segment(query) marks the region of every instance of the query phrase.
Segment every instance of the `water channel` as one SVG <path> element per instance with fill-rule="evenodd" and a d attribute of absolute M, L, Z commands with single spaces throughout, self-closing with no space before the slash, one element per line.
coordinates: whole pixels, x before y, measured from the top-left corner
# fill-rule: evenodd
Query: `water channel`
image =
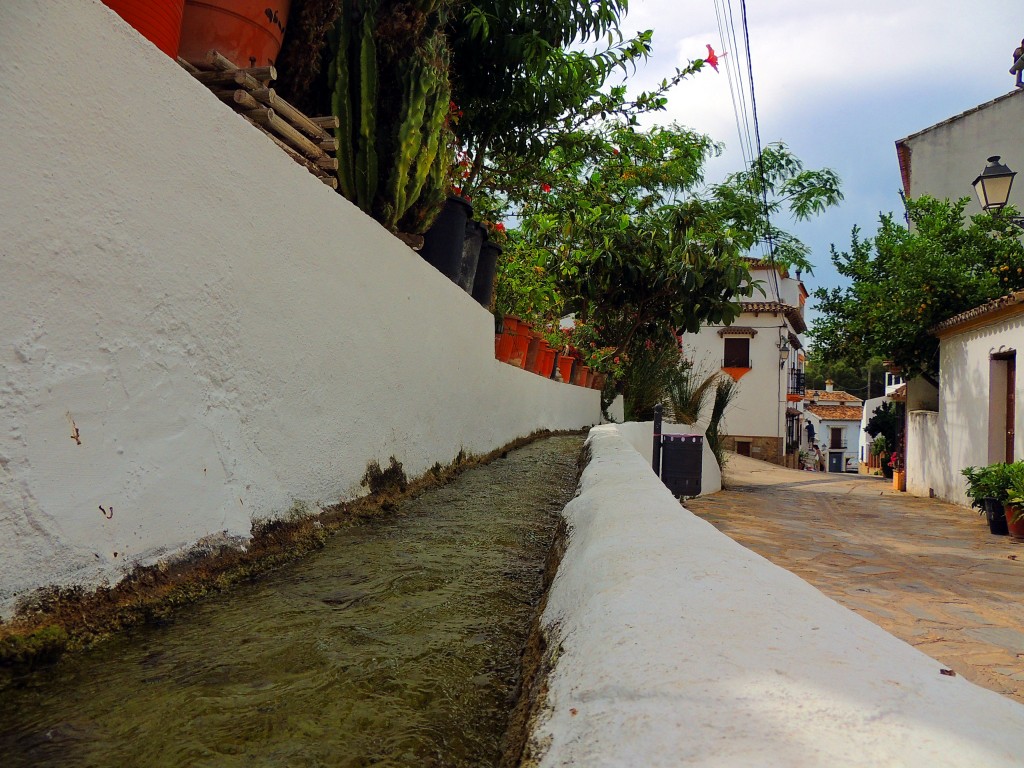
<path fill-rule="evenodd" d="M 407 502 L 389 517 L 339 530 L 316 555 L 179 612 L 168 626 L 147 627 L 65 659 L 0 694 L 0 765 L 5 766 L 472 766 L 495 765 L 519 673 L 519 655 L 540 593 L 543 564 L 561 509 L 573 494 L 581 437 L 561 436 L 535 442 L 490 464 L 467 471 L 449 485 Z"/>

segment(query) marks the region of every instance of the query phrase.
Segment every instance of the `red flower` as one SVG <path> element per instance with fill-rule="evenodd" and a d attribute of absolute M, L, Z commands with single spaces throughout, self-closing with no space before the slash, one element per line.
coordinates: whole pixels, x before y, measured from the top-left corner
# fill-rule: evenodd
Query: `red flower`
<path fill-rule="evenodd" d="M 495 230 L 501 232 L 505 232 L 506 228 L 504 224 L 500 222 L 495 225 Z"/>
<path fill-rule="evenodd" d="M 619 149 L 615 148 L 614 147 L 612 151 L 614 155 L 619 155 L 620 153 Z"/>
<path fill-rule="evenodd" d="M 544 182 L 541 186 L 542 191 L 545 193 L 549 193 L 552 189 L 550 185 Z"/>
<path fill-rule="evenodd" d="M 452 192 L 456 195 L 461 196 L 462 192 L 462 191 L 461 187 L 452 185 Z"/>
<path fill-rule="evenodd" d="M 706 44 L 708 54 L 705 60 L 717 73 L 718 71 L 719 55 L 716 54 L 710 44 Z M 721 57 L 728 55 L 722 52 Z"/>

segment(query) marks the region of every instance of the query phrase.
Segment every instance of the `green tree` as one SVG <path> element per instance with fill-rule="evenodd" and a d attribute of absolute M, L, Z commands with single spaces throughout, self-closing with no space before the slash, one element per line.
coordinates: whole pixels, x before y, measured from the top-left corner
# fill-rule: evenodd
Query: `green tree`
<path fill-rule="evenodd" d="M 820 314 L 812 323 L 812 335 L 825 363 L 845 362 L 854 367 L 873 357 L 892 361 L 908 377 L 922 375 L 933 380 L 938 371 L 938 339 L 928 331 L 941 321 L 1024 286 L 1024 247 L 1014 226 L 1004 218 L 981 214 L 964 221 L 965 199 L 954 203 L 926 197 L 905 201 L 911 228 L 907 229 L 890 215 L 883 215 L 875 238 L 864 241 L 855 227 L 849 252 L 832 249 L 832 260 L 840 274 L 852 281 L 846 288 L 819 288 L 815 293 Z"/>

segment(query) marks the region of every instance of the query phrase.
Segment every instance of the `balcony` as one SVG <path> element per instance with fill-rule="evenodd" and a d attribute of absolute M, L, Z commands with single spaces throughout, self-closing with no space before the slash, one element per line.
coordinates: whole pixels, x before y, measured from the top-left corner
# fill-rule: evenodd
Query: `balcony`
<path fill-rule="evenodd" d="M 803 370 L 791 369 L 789 375 L 787 394 L 804 395 L 806 391 L 805 384 L 805 374 Z"/>

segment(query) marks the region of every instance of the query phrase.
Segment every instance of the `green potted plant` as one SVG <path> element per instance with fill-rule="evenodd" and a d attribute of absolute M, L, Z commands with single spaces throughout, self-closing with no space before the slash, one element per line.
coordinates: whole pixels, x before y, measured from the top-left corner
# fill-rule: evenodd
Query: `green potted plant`
<path fill-rule="evenodd" d="M 1005 485 L 1006 491 L 1004 509 L 1009 536 L 1013 539 L 1019 541 L 1024 541 L 1024 461 L 1020 461 L 1010 464 L 1005 464 L 1005 475 L 1002 481 Z"/>
<path fill-rule="evenodd" d="M 977 508 L 986 516 L 991 533 L 997 535 L 1006 535 L 1008 531 L 1004 507 L 1007 497 L 1010 476 L 1005 463 L 998 463 L 983 467 L 966 467 L 961 472 L 967 481 L 967 495 L 972 499 L 972 507 Z"/>

